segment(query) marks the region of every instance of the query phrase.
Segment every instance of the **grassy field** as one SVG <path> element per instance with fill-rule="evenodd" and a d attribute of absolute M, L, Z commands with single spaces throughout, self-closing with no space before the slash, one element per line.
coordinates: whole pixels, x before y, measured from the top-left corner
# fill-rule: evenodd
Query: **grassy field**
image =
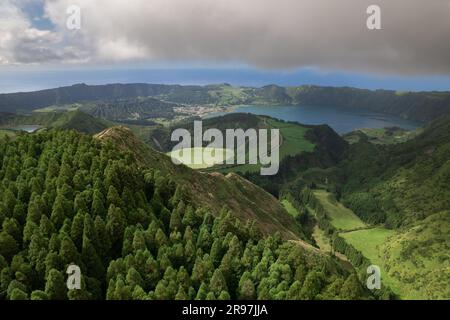
<path fill-rule="evenodd" d="M 337 229 L 343 231 L 339 235 L 359 251 L 375 265 L 380 266 L 382 277 L 382 284 L 389 286 L 393 291 L 402 297 L 406 297 L 405 292 L 400 281 L 388 273 L 388 269 L 385 262 L 385 257 L 383 254 L 383 249 L 386 242 L 395 232 L 382 227 L 377 227 L 371 228 L 367 225 L 349 209 L 345 207 L 340 203 L 334 200 L 328 192 L 321 190 L 316 190 L 314 193 L 316 197 L 321 203 L 325 209 L 332 224 Z M 326 248 L 329 241 L 321 229 L 316 228 L 313 235 L 317 244 L 321 248 Z M 367 228 L 362 230 L 348 231 L 362 228 Z"/>
<path fill-rule="evenodd" d="M 322 251 L 327 252 L 331 252 L 331 245 L 330 240 L 322 229 L 321 229 L 316 225 L 313 230 L 312 236 L 314 239 L 317 245 Z"/>
<path fill-rule="evenodd" d="M 381 278 L 382 284 L 389 286 L 394 292 L 402 298 L 411 299 L 417 299 L 421 297 L 415 295 L 411 296 L 405 288 L 401 281 L 397 278 L 391 275 L 386 265 L 384 246 L 390 237 L 394 235 L 394 231 L 383 228 L 375 228 L 344 233 L 339 235 L 359 251 L 375 265 L 379 266 L 381 271 Z"/>
<path fill-rule="evenodd" d="M 0 138 L 3 138 L 7 136 L 12 137 L 16 136 L 15 135 L 14 131 L 10 130 L 2 129 L 0 129 Z"/>
<path fill-rule="evenodd" d="M 351 211 L 336 201 L 325 191 L 316 190 L 314 193 L 316 197 L 324 207 L 333 226 L 340 231 L 339 235 L 349 244 L 359 251 L 375 265 L 379 266 L 381 270 L 382 284 L 388 287 L 402 299 L 450 299 L 450 293 L 448 286 L 450 275 L 450 211 L 446 211 L 433 215 L 406 228 L 398 230 L 390 230 L 380 226 L 370 226 L 365 224 Z M 317 244 L 323 251 L 327 250 L 329 239 L 317 226 L 312 234 Z"/>
<path fill-rule="evenodd" d="M 204 147 L 200 148 L 188 148 L 170 152 L 166 154 L 175 158 L 187 166 L 193 169 L 203 169 L 214 166 L 215 164 L 219 164 L 231 157 L 233 157 L 233 151 L 228 149 L 218 148 L 211 148 Z M 217 161 L 215 157 L 217 153 L 222 153 L 222 161 Z M 185 157 L 188 159 L 183 159 L 187 152 L 191 154 L 191 157 Z"/>
<path fill-rule="evenodd" d="M 282 141 L 279 152 L 279 161 L 283 160 L 286 156 L 293 156 L 305 152 L 311 152 L 315 149 L 315 144 L 305 138 L 305 134 L 309 129 L 297 124 L 281 122 L 274 119 L 263 119 L 266 129 L 279 129 Z M 234 172 L 252 172 L 252 173 L 260 171 L 260 165 L 255 165 L 245 164 L 243 165 L 237 165 L 219 169 L 218 171 L 225 173 Z"/>
<path fill-rule="evenodd" d="M 345 207 L 340 203 L 336 201 L 332 198 L 331 194 L 323 190 L 317 190 L 313 193 L 323 206 L 327 213 L 331 223 L 336 229 L 344 231 L 353 230 L 368 227 L 365 223 L 349 209 Z"/>
<path fill-rule="evenodd" d="M 381 227 L 376 227 L 347 232 L 341 232 L 340 236 L 359 251 L 375 265 L 381 268 L 382 284 L 389 287 L 402 299 L 450 299 L 450 293 L 448 289 L 448 279 L 450 279 L 450 243 L 448 234 L 450 234 L 450 212 L 445 212 L 428 217 L 410 229 L 398 231 L 394 231 Z M 323 251 L 326 247 L 327 239 L 319 228 L 313 235 L 318 245 Z M 341 217 L 339 221 L 347 221 Z"/>
<path fill-rule="evenodd" d="M 298 212 L 291 203 L 291 202 L 285 199 L 281 201 L 281 203 L 284 207 L 288 213 L 294 217 L 296 217 L 300 214 Z"/>
<path fill-rule="evenodd" d="M 77 110 L 82 105 L 78 104 L 71 104 L 69 105 L 55 105 L 42 108 L 33 110 L 33 112 L 38 113 L 58 112 L 73 111 Z"/>
<path fill-rule="evenodd" d="M 345 241 L 353 246 L 375 265 L 380 266 L 382 277 L 382 284 L 388 286 L 397 294 L 403 298 L 407 296 L 402 284 L 398 279 L 388 272 L 386 261 L 384 246 L 390 237 L 395 235 L 395 232 L 382 227 L 377 227 L 371 228 L 367 225 L 349 209 L 345 207 L 340 203 L 334 200 L 328 192 L 321 190 L 316 190 L 314 193 L 316 197 L 324 207 L 333 226 L 337 229 L 343 231 L 339 234 Z M 321 229 L 316 226 L 314 230 L 313 236 L 318 246 L 323 250 L 328 250 L 330 241 Z"/>
<path fill-rule="evenodd" d="M 419 129 L 411 131 L 399 128 L 363 128 L 347 134 L 343 136 L 346 141 L 351 144 L 358 142 L 360 138 L 359 134 L 362 133 L 367 136 L 369 141 L 375 144 L 393 144 L 405 142 L 417 136 L 423 130 Z"/>
<path fill-rule="evenodd" d="M 358 250 L 373 263 L 381 267 L 383 265 L 382 256 L 380 253 L 380 247 L 385 243 L 387 239 L 395 233 L 394 231 L 380 227 L 376 227 L 374 228 L 342 233 L 339 235 L 343 238 L 350 244 L 354 246 Z"/>
<path fill-rule="evenodd" d="M 245 96 L 243 88 L 223 85 L 219 86 L 217 86 L 216 90 L 210 90 L 209 93 L 212 99 L 217 99 L 219 105 L 235 105 L 245 99 Z"/>
<path fill-rule="evenodd" d="M 383 254 L 385 266 L 389 271 L 389 277 L 395 278 L 398 291 L 402 297 L 413 299 L 450 299 L 449 281 L 450 277 L 450 211 L 435 214 L 415 224 L 412 228 L 400 232 L 391 237 L 380 249 Z"/>
<path fill-rule="evenodd" d="M 296 124 L 289 123 L 285 123 L 278 121 L 274 119 L 268 119 L 267 123 L 270 128 L 279 128 L 282 138 L 282 144 L 280 150 L 280 160 L 287 156 L 292 156 L 298 154 L 302 152 L 313 152 L 315 145 L 310 141 L 305 138 L 305 134 L 309 129 Z"/>

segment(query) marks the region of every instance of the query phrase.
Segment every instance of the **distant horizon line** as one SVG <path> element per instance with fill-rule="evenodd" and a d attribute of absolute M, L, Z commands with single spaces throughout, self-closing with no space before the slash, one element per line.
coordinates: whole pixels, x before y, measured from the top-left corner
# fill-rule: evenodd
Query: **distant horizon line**
<path fill-rule="evenodd" d="M 59 86 L 55 86 L 41 89 L 22 91 L 0 92 L 0 95 L 4 95 L 25 93 L 29 93 L 46 91 L 79 86 L 95 87 L 101 86 L 124 85 L 153 85 L 170 86 L 193 87 L 202 87 L 226 85 L 238 88 L 261 88 L 274 86 L 282 88 L 314 87 L 322 88 L 351 89 L 361 90 L 374 92 L 379 91 L 407 93 L 450 93 L 450 90 L 399 90 L 380 88 L 372 89 L 361 87 L 345 85 L 330 85 L 310 84 L 288 85 L 281 85 L 274 83 L 270 83 L 263 85 L 237 85 L 226 82 L 222 82 L 203 84 L 162 83 L 150 82 L 115 82 L 98 84 L 94 83 L 90 84 L 85 82 L 80 82 L 72 84 Z"/>

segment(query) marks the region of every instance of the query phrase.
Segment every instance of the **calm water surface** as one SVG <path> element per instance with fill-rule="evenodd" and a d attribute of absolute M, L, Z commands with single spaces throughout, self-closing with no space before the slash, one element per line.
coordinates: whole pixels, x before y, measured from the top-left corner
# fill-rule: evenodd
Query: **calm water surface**
<path fill-rule="evenodd" d="M 370 112 L 350 110 L 345 108 L 337 107 L 298 106 L 241 106 L 234 109 L 232 113 L 250 113 L 260 115 L 265 115 L 287 121 L 295 121 L 304 124 L 318 125 L 321 124 L 327 124 L 337 132 L 341 134 L 347 133 L 362 128 L 376 128 L 391 127 L 395 126 L 410 130 L 418 128 L 422 124 L 407 120 L 401 118 L 383 114 Z"/>

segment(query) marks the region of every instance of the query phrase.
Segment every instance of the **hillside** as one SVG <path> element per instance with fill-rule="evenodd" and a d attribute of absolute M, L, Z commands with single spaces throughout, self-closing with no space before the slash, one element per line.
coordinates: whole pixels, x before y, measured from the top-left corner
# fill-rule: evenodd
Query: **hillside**
<path fill-rule="evenodd" d="M 176 167 L 170 163 L 167 157 L 151 150 L 134 138 L 128 129 L 117 127 L 105 130 L 94 138 L 73 131 L 53 130 L 19 136 L 12 141 L 0 140 L 0 300 L 78 300 L 83 299 L 102 300 L 243 299 L 366 299 L 372 296 L 362 288 L 354 274 L 348 272 L 331 258 L 308 249 L 294 242 L 283 241 L 279 234 L 262 237 L 257 227 L 267 231 L 293 225 L 288 221 L 275 221 L 285 213 L 277 212 L 276 201 L 263 191 L 233 174 L 227 177 L 196 173 L 185 167 Z M 256 199 L 262 208 L 272 205 L 268 222 L 274 227 L 261 225 L 264 216 L 250 217 L 248 224 L 235 218 L 246 207 L 249 214 Z M 81 290 L 68 290 L 65 282 L 67 266 L 74 264 L 81 269 Z M 212 188 L 218 181 L 227 187 L 223 194 Z M 197 193 L 208 192 L 195 199 L 187 192 L 192 187 Z M 217 203 L 215 208 L 207 208 L 212 202 Z M 251 195 L 245 202 L 239 197 Z M 237 207 L 227 209 L 235 201 Z"/>
<path fill-rule="evenodd" d="M 392 145 L 379 145 L 373 144 L 364 139 L 351 145 L 340 167 L 343 174 L 342 187 L 338 187 L 342 202 L 367 222 L 373 224 L 381 224 L 395 231 L 389 239 L 379 246 L 377 259 L 384 267 L 388 275 L 391 287 L 405 298 L 422 299 L 449 299 L 448 285 L 450 258 L 449 214 L 450 204 L 450 193 L 448 188 L 450 181 L 450 117 L 443 117 L 430 123 L 416 136 L 403 143 Z M 361 248 L 364 255 L 366 246 L 360 233 L 350 241 L 357 248 Z M 374 256 L 369 250 L 367 258 Z"/>
<path fill-rule="evenodd" d="M 83 133 L 92 134 L 97 133 L 112 125 L 112 123 L 101 119 L 96 118 L 80 111 L 69 111 L 60 113 L 55 112 L 43 113 L 35 113 L 31 115 L 1 114 L 0 115 L 0 128 L 11 128 L 24 125 L 39 125 L 48 128 L 69 129 L 67 130 L 73 129 Z"/>
<path fill-rule="evenodd" d="M 172 177 L 179 184 L 185 187 L 187 193 L 194 203 L 200 203 L 217 215 L 225 208 L 229 208 L 233 213 L 243 221 L 254 221 L 264 233 L 268 234 L 276 232 L 281 232 L 285 238 L 297 238 L 301 233 L 293 220 L 275 198 L 260 188 L 235 174 L 224 175 L 216 173 L 203 173 L 192 170 L 182 165 L 178 166 L 173 164 L 168 156 L 154 151 L 138 140 L 128 128 L 122 126 L 110 128 L 96 135 L 96 138 L 103 140 L 110 140 L 124 150 L 133 152 L 141 165 L 158 169 L 166 175 Z"/>
<path fill-rule="evenodd" d="M 310 172 L 326 170 L 337 165 L 343 158 L 344 153 L 348 147 L 348 143 L 327 125 L 319 125 L 317 126 L 294 123 L 287 123 L 281 124 L 279 123 L 275 126 L 281 128 L 281 133 L 283 136 L 283 125 L 288 125 L 291 129 L 285 133 L 289 136 L 294 131 L 296 139 L 292 139 L 296 148 L 286 148 L 291 151 L 296 151 L 286 153 L 282 150 L 291 144 L 282 145 L 280 150 L 281 154 L 285 153 L 281 159 L 278 173 L 274 176 L 261 176 L 257 172 L 241 171 L 238 165 L 235 170 L 238 172 L 242 172 L 242 176 L 263 188 L 278 197 L 283 190 L 291 188 L 296 189 L 295 182 L 301 180 L 301 186 L 310 183 L 318 183 L 317 174 L 313 174 L 311 179 L 309 178 Z M 299 142 L 299 128 L 304 131 L 304 135 Z M 308 145 L 308 149 L 297 149 L 302 146 Z M 323 177 L 324 181 L 329 172 L 325 171 L 327 173 Z"/>
<path fill-rule="evenodd" d="M 96 103 L 87 104 L 80 107 L 80 110 L 98 118 L 110 120 L 131 120 L 129 119 L 137 120 L 153 118 L 173 118 L 174 111 L 173 108 L 180 105 L 165 102 L 151 98 L 135 98 L 133 99 L 126 99 L 107 101 L 100 101 Z"/>
<path fill-rule="evenodd" d="M 366 141 L 361 141 L 352 145 L 346 154 L 346 158 L 340 165 L 346 177 L 342 190 L 342 196 L 345 204 L 361 214 L 367 220 L 373 222 L 384 222 L 392 226 L 404 225 L 424 218 L 430 215 L 450 208 L 450 194 L 448 188 L 450 173 L 450 117 L 444 117 L 433 122 L 426 126 L 421 134 L 405 143 L 383 146 L 372 144 Z"/>
<path fill-rule="evenodd" d="M 285 184 L 293 180 L 301 173 L 312 167 L 325 168 L 336 165 L 347 147 L 347 143 L 327 125 L 307 125 L 279 120 L 265 116 L 259 116 L 251 114 L 233 113 L 218 117 L 203 119 L 202 124 L 203 132 L 210 128 L 215 128 L 221 131 L 225 137 L 225 129 L 239 129 L 279 129 L 281 137 L 280 156 L 280 169 L 276 176 L 266 177 L 260 175 L 260 164 L 252 165 L 248 164 L 240 165 L 218 165 L 202 170 L 207 172 L 238 173 L 276 196 Z M 154 149 L 167 153 L 178 143 L 170 141 L 171 133 L 174 129 L 181 128 L 187 129 L 193 137 L 193 120 L 181 122 L 172 127 L 156 127 L 143 129 L 134 127 L 131 128 L 138 137 Z M 246 145 L 247 154 L 250 146 L 247 140 Z M 203 147 L 207 146 L 208 142 L 203 142 Z"/>
<path fill-rule="evenodd" d="M 449 212 L 450 206 L 450 195 L 448 187 L 450 180 L 450 117 L 443 117 L 427 125 L 417 135 L 402 143 L 382 145 L 370 142 L 366 138 L 352 144 L 344 154 L 343 159 L 333 171 L 316 172 L 311 180 L 323 177 L 326 172 L 329 185 L 321 186 L 333 190 L 343 204 L 354 211 L 370 227 L 360 230 L 340 234 L 342 241 L 335 242 L 336 249 L 351 256 L 355 265 L 364 264 L 362 258 L 355 252 L 360 252 L 365 258 L 380 266 L 385 274 L 385 283 L 403 299 L 449 299 L 448 285 L 450 260 Z M 329 222 L 333 225 L 333 213 L 329 213 Z M 326 229 L 329 225 L 322 221 L 321 225 Z"/>
<path fill-rule="evenodd" d="M 325 131 L 314 140 L 316 146 L 311 158 L 309 153 L 303 153 L 289 160 L 284 160 L 278 176 L 261 178 L 247 174 L 243 175 L 268 190 L 276 186 L 281 200 L 290 211 L 296 211 L 296 219 L 301 222 L 306 236 L 322 249 L 330 251 L 330 247 L 339 254 L 343 254 L 360 273 L 361 281 L 365 279 L 367 266 L 374 263 L 381 268 L 383 283 L 387 290 L 379 292 L 382 297 L 393 297 L 392 291 L 398 297 L 404 299 L 448 299 L 448 272 L 450 264 L 450 238 L 448 233 L 449 223 L 450 195 L 448 187 L 450 182 L 450 117 L 443 117 L 430 123 L 402 141 L 394 141 L 386 131 L 391 129 L 392 135 L 403 135 L 394 128 L 381 131 L 362 131 L 345 136 L 352 139 L 349 145 L 340 137 L 325 133 L 326 127 L 312 128 L 310 132 L 320 129 Z M 329 149 L 320 151 L 320 147 Z"/>
<path fill-rule="evenodd" d="M 140 132 L 137 129 L 136 132 L 142 140 L 155 149 L 164 152 L 168 152 L 172 150 L 174 146 L 178 144 L 178 141 L 171 141 L 171 135 L 174 130 L 179 128 L 186 129 L 190 132 L 193 138 L 193 129 L 194 125 L 193 120 L 184 120 L 186 121 L 181 121 L 175 125 L 168 127 L 156 127 L 146 131 Z M 226 129 L 240 128 L 244 130 L 244 131 L 251 128 L 257 129 L 261 127 L 262 123 L 261 119 L 257 116 L 249 114 L 228 114 L 226 115 L 202 120 L 202 124 L 203 132 L 210 128 L 214 128 L 219 129 L 223 134 Z M 208 142 L 203 142 L 203 146 L 207 146 Z"/>
<path fill-rule="evenodd" d="M 409 227 L 399 231 L 381 246 L 380 250 L 385 258 L 384 262 L 391 278 L 398 280 L 397 285 L 401 291 L 405 293 L 405 298 L 416 299 L 450 299 L 450 293 L 448 289 L 448 279 L 450 279 L 450 241 L 449 237 L 450 229 L 450 211 L 446 211 L 431 215 L 424 219 L 413 224 Z"/>
<path fill-rule="evenodd" d="M 397 127 L 386 127 L 384 128 L 372 128 L 360 129 L 343 135 L 343 138 L 350 144 L 358 142 L 362 139 L 363 140 L 367 140 L 372 143 L 379 144 L 396 144 L 405 142 L 415 137 L 420 133 L 421 129 L 419 129 L 412 131 L 407 130 Z"/>
<path fill-rule="evenodd" d="M 385 90 L 375 90 L 375 91 L 345 87 L 332 87 L 304 86 L 302 87 L 291 87 L 286 90 L 292 98 L 293 104 L 319 106 L 335 106 L 360 109 L 365 110 L 384 113 L 401 117 L 407 119 L 425 122 L 435 119 L 441 116 L 450 114 L 450 92 L 406 92 L 400 93 L 395 91 Z"/>
<path fill-rule="evenodd" d="M 36 298 L 53 296 L 45 280 L 52 268 L 63 274 L 62 261 L 48 267 L 46 262 L 27 252 L 33 233 L 43 233 L 44 240 L 37 235 L 35 241 L 50 243 L 54 233 L 61 240 L 69 233 L 79 256 L 75 259 L 85 268 L 95 268 L 86 279 L 90 298 L 173 298 L 177 296 L 218 298 L 225 290 L 232 298 L 241 296 L 240 278 L 251 279 L 254 289 L 247 293 L 251 297 L 285 298 L 307 283 L 303 274 L 295 282 L 293 271 L 289 284 L 282 289 L 264 289 L 269 285 L 250 270 L 255 265 L 247 263 L 231 273 L 223 264 L 229 246 L 218 255 L 212 248 L 216 240 L 229 245 L 229 237 L 236 236 L 240 247 L 258 251 L 260 241 L 275 241 L 273 256 L 283 261 L 298 247 L 300 264 L 307 264 L 308 273 L 319 265 L 327 265 L 326 274 L 332 278 L 329 282 L 321 277 L 322 291 L 311 297 L 304 291 L 295 297 L 318 299 L 348 297 L 348 292 L 332 291 L 331 282 L 349 282 L 358 296 L 366 296 L 356 279 L 348 275 L 350 261 L 364 283 L 366 265 L 377 264 L 382 268 L 387 288 L 377 295 L 378 299 L 394 297 L 420 299 L 448 299 L 447 284 L 450 253 L 448 230 L 450 166 L 450 116 L 439 118 L 411 135 L 397 128 L 363 130 L 341 137 L 326 125 L 316 126 L 298 124 L 250 114 L 232 114 L 203 120 L 203 128 L 280 129 L 282 137 L 280 170 L 276 176 L 263 176 L 248 166 L 219 166 L 197 171 L 175 165 L 165 153 L 176 144 L 170 140 L 171 130 L 181 127 L 193 131 L 192 119 L 173 126 L 120 126 L 78 111 L 35 113 L 27 116 L 5 113 L 0 114 L 0 129 L 8 129 L 25 125 L 40 125 L 48 129 L 34 134 L 18 134 L 11 142 L 0 137 L 1 176 L 0 217 L 0 267 L 8 268 L 0 278 L 0 298 Z M 102 230 L 102 223 L 92 211 L 94 189 L 102 189 L 104 212 L 110 211 L 112 204 L 122 210 L 123 239 L 116 239 L 103 256 L 98 252 L 105 249 L 84 243 L 84 224 L 88 235 L 90 222 L 83 222 L 83 236 L 73 230 L 81 201 L 83 220 L 89 212 Z M 159 279 L 138 281 L 132 262 L 119 272 L 106 271 L 111 285 L 104 283 L 104 271 L 127 259 L 137 259 L 137 251 L 130 249 L 141 231 L 155 234 L 145 241 L 146 247 L 160 269 Z M 194 271 L 197 260 L 180 253 L 187 245 L 185 233 L 188 225 L 193 230 L 199 264 L 210 264 L 209 257 L 216 256 L 211 272 L 200 281 Z M 164 275 L 162 269 L 170 266 L 178 272 L 183 265 L 189 275 L 189 286 L 165 290 L 175 273 Z M 67 259 L 55 243 L 56 248 L 45 251 L 46 259 Z M 55 204 L 59 193 L 68 199 L 63 211 L 71 214 L 62 217 Z M 115 103 L 110 115 L 131 114 L 124 104 Z M 167 247 L 161 253 L 155 246 L 156 233 Z M 234 94 L 248 95 L 250 89 L 237 92 L 228 87 L 227 100 Z M 41 268 L 38 276 L 27 273 L 26 267 Z M 281 95 L 279 88 L 268 87 L 266 94 Z M 79 257 L 88 253 L 96 260 L 94 250 L 102 263 Z M 191 217 L 180 225 L 178 211 Z M 222 282 L 221 290 L 211 289 L 211 282 Z M 97 135 L 93 139 L 65 129 Z M 101 187 L 102 183 L 112 184 L 117 192 Z M 224 86 L 207 86 L 217 94 Z M 13 260 L 25 259 L 21 270 Z M 160 104 L 160 111 L 171 111 L 170 106 Z M 288 262 L 289 268 L 300 268 L 298 263 Z M 219 265 L 221 273 L 211 280 Z M 10 135 L 11 130 L 4 130 L 2 135 Z M 110 201 L 117 195 L 122 201 Z M 102 219 L 107 226 L 108 213 Z M 176 234 L 180 227 L 182 240 Z M 144 107 L 142 115 L 149 116 Z"/>
<path fill-rule="evenodd" d="M 328 87 L 312 86 L 282 87 L 274 85 L 265 86 L 260 88 L 244 87 L 234 87 L 227 84 L 220 85 L 198 86 L 165 85 L 151 84 L 116 84 L 89 86 L 83 83 L 71 86 L 33 92 L 0 94 L 0 112 L 29 112 L 33 110 L 56 105 L 63 105 L 93 101 L 109 101 L 142 97 L 147 97 L 179 104 L 196 105 L 226 105 L 252 104 L 269 105 L 304 105 L 349 108 L 384 113 L 421 122 L 426 122 L 450 113 L 450 92 L 400 92 L 385 90 L 378 90 L 374 91 L 345 87 Z"/>

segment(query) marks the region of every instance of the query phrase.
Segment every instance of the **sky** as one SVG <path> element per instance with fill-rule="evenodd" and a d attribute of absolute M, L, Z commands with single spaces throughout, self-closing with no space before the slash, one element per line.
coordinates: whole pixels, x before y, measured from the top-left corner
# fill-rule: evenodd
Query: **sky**
<path fill-rule="evenodd" d="M 429 90 L 450 91 L 450 0 L 220 0 L 0 0 L 0 92 L 28 91 L 79 83 L 98 84 L 124 82 L 176 83 L 187 84 L 230 83 L 234 85 L 260 86 L 269 84 L 290 85 L 308 84 L 411 91 Z M 367 8 L 375 3 L 380 9 L 380 30 L 369 30 L 366 21 L 372 17 Z M 68 23 L 73 26 L 79 16 L 80 28 L 69 28 Z"/>

